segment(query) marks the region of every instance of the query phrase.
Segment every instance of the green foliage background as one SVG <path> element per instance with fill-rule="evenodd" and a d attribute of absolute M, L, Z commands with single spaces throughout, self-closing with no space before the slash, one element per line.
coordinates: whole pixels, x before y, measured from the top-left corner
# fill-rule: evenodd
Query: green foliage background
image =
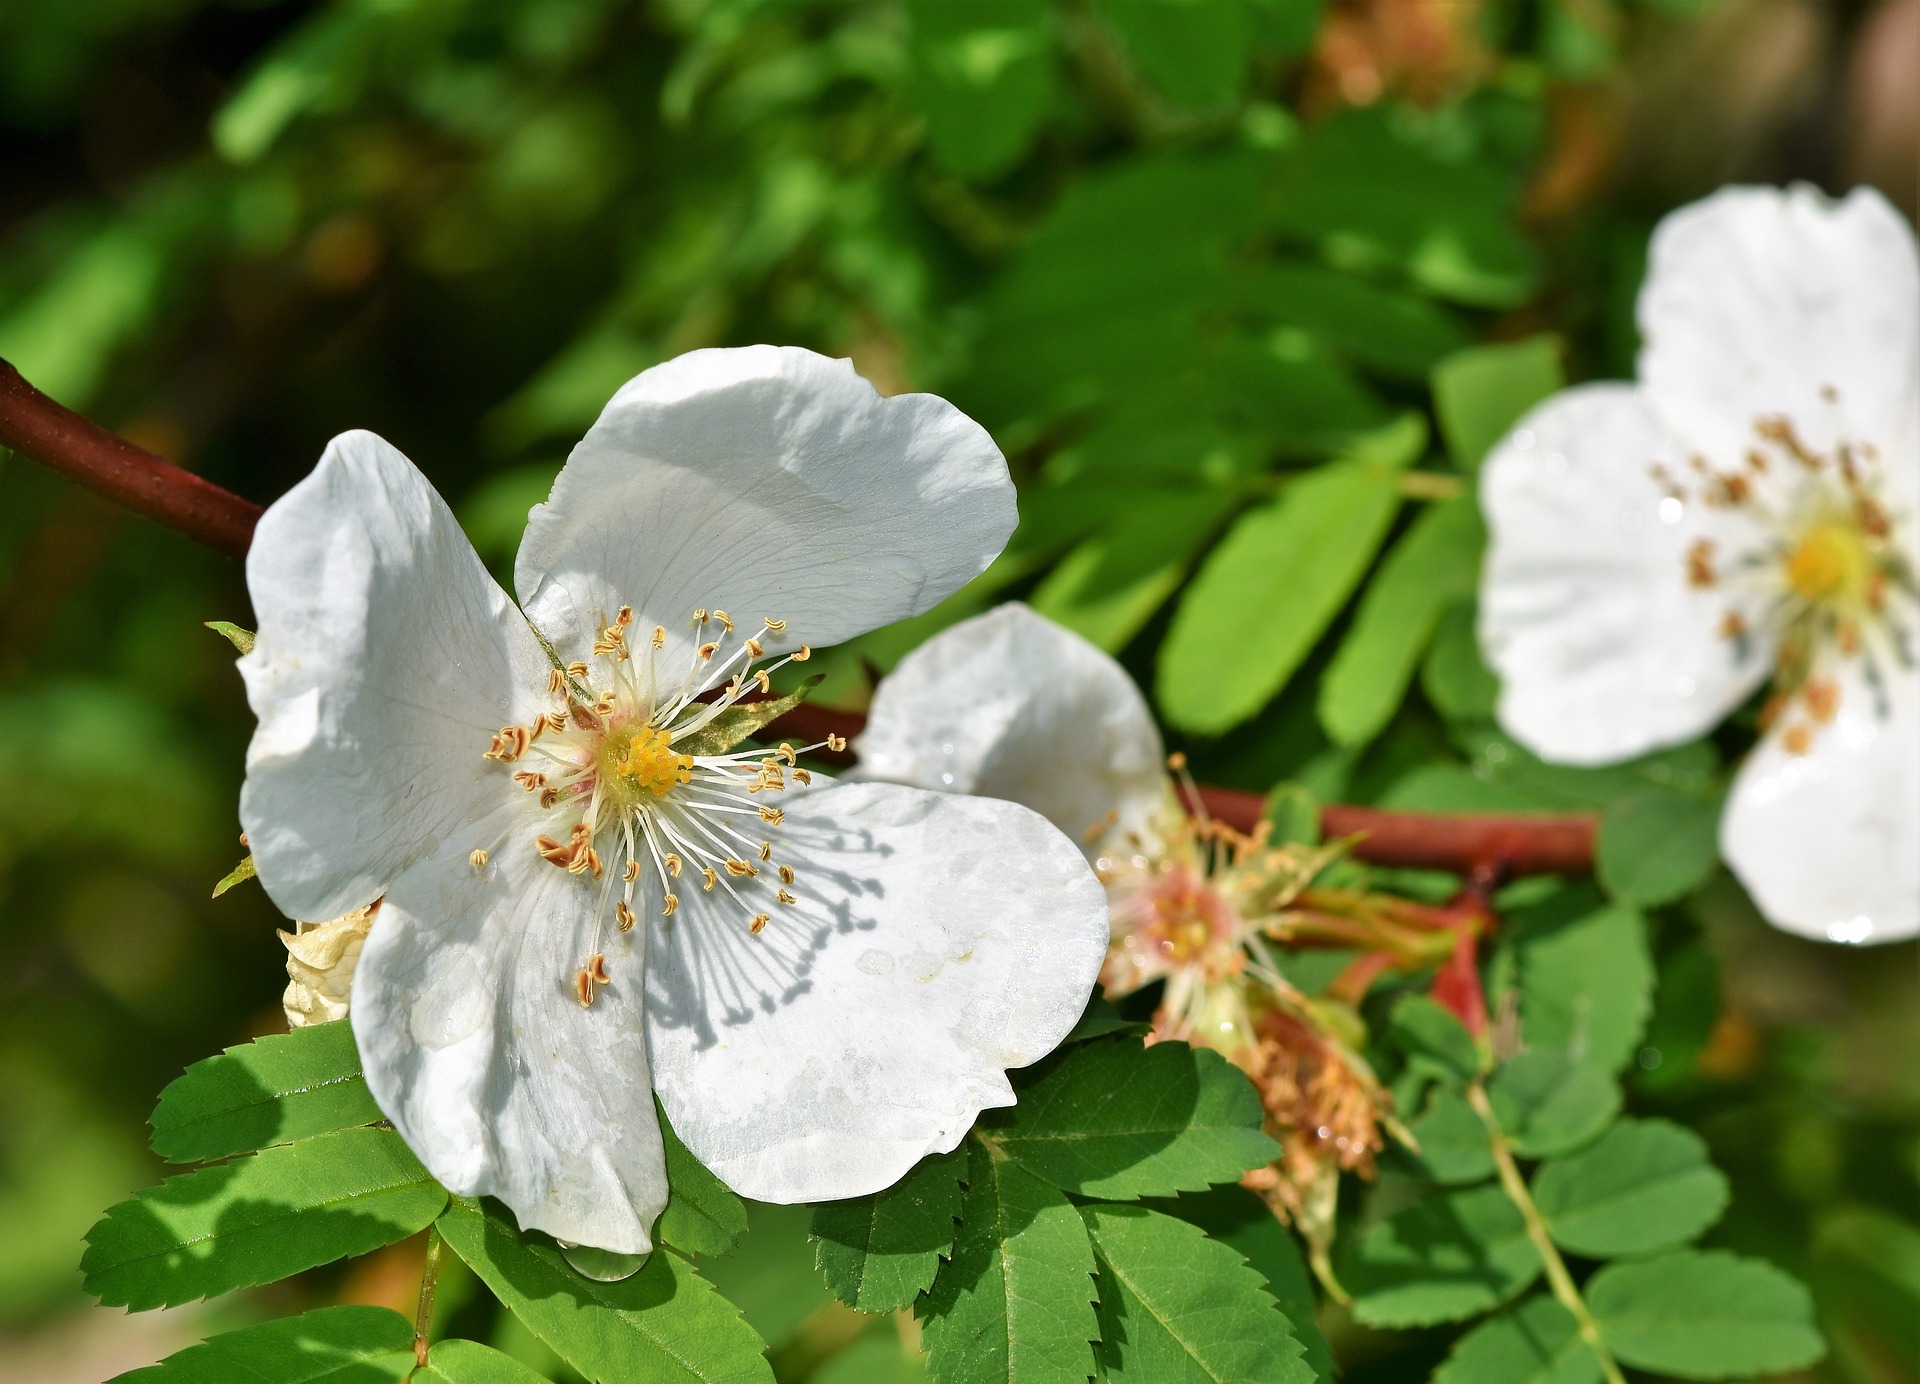
<path fill-rule="evenodd" d="M 262 502 L 293 483 L 337 430 L 372 427 L 426 468 L 498 570 L 569 446 L 621 380 L 686 348 L 771 339 L 849 355 L 880 387 L 944 392 L 995 432 L 1022 486 L 1022 528 L 994 569 L 936 613 L 826 658 L 825 698 L 858 706 L 870 676 L 945 622 L 1017 596 L 1123 657 L 1208 782 L 1415 808 L 1592 808 L 1605 812 L 1596 907 L 1646 908 L 1651 1006 L 1614 1035 L 1637 1153 L 1698 1184 L 1683 1124 L 1731 1179 L 1731 1206 L 1703 1243 L 1767 1257 L 1811 1283 L 1832 1350 L 1818 1377 L 1863 1383 L 1910 1378 L 1920 1353 L 1920 1037 L 1913 1022 L 1914 946 L 1845 954 L 1771 934 L 1712 855 L 1717 795 L 1750 727 L 1616 770 L 1575 773 L 1538 765 L 1490 726 L 1491 683 L 1471 644 L 1477 460 L 1519 410 L 1566 379 L 1631 374 L 1633 301 L 1653 220 L 1731 174 L 1840 180 L 1837 163 L 1786 118 L 1747 141 L 1643 98 L 1677 54 L 1710 64 L 1739 1 L 1517 0 L 1416 5 L 1445 42 L 1397 60 L 1377 33 L 1371 69 L 1334 39 L 1379 7 L 1300 0 L 20 0 L 0 10 L 0 354 L 58 398 Z M 248 616 L 238 570 L 8 457 L 0 541 L 0 1365 L 79 1308 L 79 1239 L 105 1208 L 157 1176 L 140 1130 L 156 1094 L 190 1060 L 280 1026 L 277 918 L 254 885 L 206 898 L 238 856 L 232 810 L 250 722 L 226 646 L 198 622 Z M 891 1325 L 833 1317 L 797 1212 L 755 1207 L 743 1252 L 708 1272 L 772 1346 L 782 1379 L 915 1378 Z M 375 1259 L 210 1309 L 218 1323 L 343 1302 L 407 1304 Z M 1419 1378 L 1447 1354 L 1447 1332 L 1364 1332 L 1338 1311 L 1328 1323 L 1351 1380 Z M 1363 1260 L 1424 1180 L 1473 1182 L 1475 1178 L 1395 1161 L 1348 1213 Z M 465 1331 L 546 1370 L 545 1347 L 456 1276 L 448 1289 Z M 1125 1257 L 1139 1221 L 1107 1204 L 1082 1209 L 1099 1255 Z M 1577 1220 L 1583 1177 L 1566 1159 L 1551 1179 Z M 1567 1244 L 1615 1254 L 1591 1215 Z M 1836 5 L 1830 22 L 1844 39 L 1865 6 Z M 1591 964 L 1541 944 L 1538 966 Z M 1416 1081 L 1405 1108 L 1445 1113 Z M 1444 892 L 1444 879 L 1376 882 Z"/>

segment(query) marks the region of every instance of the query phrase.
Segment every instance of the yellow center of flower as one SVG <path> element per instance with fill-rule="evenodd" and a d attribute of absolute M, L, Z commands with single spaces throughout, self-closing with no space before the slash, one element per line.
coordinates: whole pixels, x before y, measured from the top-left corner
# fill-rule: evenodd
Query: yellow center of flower
<path fill-rule="evenodd" d="M 1811 605 L 1832 604 L 1865 605 L 1876 564 L 1860 525 L 1841 517 L 1825 517 L 1813 522 L 1804 530 L 1785 562 L 1785 580 L 1790 589 Z"/>
<path fill-rule="evenodd" d="M 612 785 L 616 783 L 663 798 L 676 786 L 690 782 L 694 763 L 693 755 L 674 753 L 667 730 L 644 724 L 625 736 L 617 732 L 606 739 L 602 751 L 605 771 Z"/>

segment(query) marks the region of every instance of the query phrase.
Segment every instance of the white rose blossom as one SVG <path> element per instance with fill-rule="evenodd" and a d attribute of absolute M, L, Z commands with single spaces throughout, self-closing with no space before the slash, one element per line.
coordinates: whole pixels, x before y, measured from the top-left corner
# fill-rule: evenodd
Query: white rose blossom
<path fill-rule="evenodd" d="M 492 581 L 441 498 L 401 453 L 370 433 L 346 433 L 261 522 L 247 562 L 259 641 L 240 664 L 257 717 L 241 811 L 263 885 L 291 917 L 331 917 L 382 900 L 355 972 L 350 1016 L 373 1097 L 431 1172 L 456 1193 L 499 1196 L 526 1226 L 616 1252 L 644 1253 L 667 1190 L 654 1093 L 691 1151 L 740 1194 L 779 1203 L 843 1198 L 884 1189 L 927 1153 L 955 1148 L 980 1109 L 1013 1103 L 1005 1072 L 1050 1052 L 1080 1015 L 1106 949 L 1106 899 L 1075 845 L 1024 807 L 882 784 L 813 785 L 793 746 L 709 752 L 718 717 L 788 661 L 928 608 L 981 571 L 1012 532 L 1015 500 L 1004 460 L 982 428 L 935 396 L 881 397 L 845 363 L 787 347 L 697 351 L 645 372 L 616 394 L 531 517 L 516 563 L 517 605 Z"/>
<path fill-rule="evenodd" d="M 1480 640 L 1502 683 L 1497 717 L 1514 737 L 1549 761 L 1604 765 L 1706 733 L 1771 678 L 1761 741 L 1738 771 L 1721 823 L 1722 854 L 1772 923 L 1808 937 L 1861 944 L 1920 934 L 1920 599 L 1920 269 L 1913 232 L 1880 195 L 1863 189 L 1838 202 L 1799 188 L 1731 188 L 1668 216 L 1656 231 L 1638 311 L 1644 341 L 1637 384 L 1597 383 L 1566 390 L 1530 412 L 1488 458 L 1479 488 L 1491 535 L 1481 592 Z"/>

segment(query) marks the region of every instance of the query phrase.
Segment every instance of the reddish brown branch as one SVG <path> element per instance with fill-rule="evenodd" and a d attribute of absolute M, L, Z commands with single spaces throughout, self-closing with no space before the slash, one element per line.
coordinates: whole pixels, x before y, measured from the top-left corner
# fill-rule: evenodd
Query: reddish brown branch
<path fill-rule="evenodd" d="M 0 360 L 0 443 L 42 462 L 151 519 L 217 551 L 244 558 L 262 508 L 120 438 L 61 405 L 27 383 L 12 366 Z M 1323 809 L 1321 827 L 1327 837 L 1358 836 L 1354 856 L 1374 864 L 1446 870 L 1466 875 L 1480 887 L 1504 875 L 1583 872 L 1592 868 L 1595 823 L 1591 817 L 1435 816 L 1331 804 Z M 865 722 L 861 714 L 804 704 L 771 725 L 775 732 L 810 742 L 857 735 Z M 1209 814 L 1243 832 L 1252 829 L 1263 817 L 1264 801 L 1258 794 L 1202 786 L 1201 801 Z M 820 756 L 833 762 L 851 763 L 851 754 L 826 751 Z"/>
<path fill-rule="evenodd" d="M 0 443 L 46 464 L 82 484 L 210 548 L 238 558 L 245 556 L 262 509 L 258 506 L 128 442 L 60 404 L 29 384 L 12 365 L 0 360 Z"/>

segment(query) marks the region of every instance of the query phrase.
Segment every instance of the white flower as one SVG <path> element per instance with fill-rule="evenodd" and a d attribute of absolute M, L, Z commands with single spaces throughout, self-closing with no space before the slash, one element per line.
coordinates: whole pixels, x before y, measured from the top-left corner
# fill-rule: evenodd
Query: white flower
<path fill-rule="evenodd" d="M 351 1019 L 374 1098 L 434 1175 L 458 1193 L 498 1195 L 528 1227 L 619 1252 L 644 1252 L 667 1192 L 653 1093 L 690 1149 L 739 1193 L 773 1202 L 842 1198 L 887 1187 L 926 1153 L 954 1148 L 981 1109 L 1013 1102 L 1004 1071 L 1046 1054 L 1077 1020 L 1105 950 L 1106 901 L 1072 842 L 1018 806 L 883 785 L 807 786 L 793 749 L 713 751 L 717 716 L 786 660 L 926 609 L 979 572 L 1005 542 L 1016 516 L 1004 460 L 978 425 L 931 395 L 882 399 L 844 363 L 791 348 L 697 351 L 642 374 L 617 393 L 531 518 L 515 569 L 521 609 L 490 579 L 439 495 L 398 451 L 365 432 L 335 438 L 315 471 L 264 515 L 247 563 L 259 641 L 241 665 L 258 719 L 241 809 L 263 885 L 289 915 L 326 918 L 383 898 L 355 974 Z"/>
<path fill-rule="evenodd" d="M 1656 232 L 1638 314 L 1644 340 L 1637 385 L 1595 384 L 1569 389 L 1529 413 L 1488 459 L 1480 491 L 1492 535 L 1481 591 L 1481 642 L 1501 678 L 1500 723 L 1544 759 L 1577 764 L 1609 763 L 1702 735 L 1771 677 L 1763 740 L 1741 768 L 1721 822 L 1722 853 L 1773 923 L 1806 936 L 1849 942 L 1885 941 L 1920 934 L 1920 599 L 1920 272 L 1912 230 L 1878 194 L 1862 190 L 1835 204 L 1814 191 L 1732 188 L 1669 216 Z"/>

